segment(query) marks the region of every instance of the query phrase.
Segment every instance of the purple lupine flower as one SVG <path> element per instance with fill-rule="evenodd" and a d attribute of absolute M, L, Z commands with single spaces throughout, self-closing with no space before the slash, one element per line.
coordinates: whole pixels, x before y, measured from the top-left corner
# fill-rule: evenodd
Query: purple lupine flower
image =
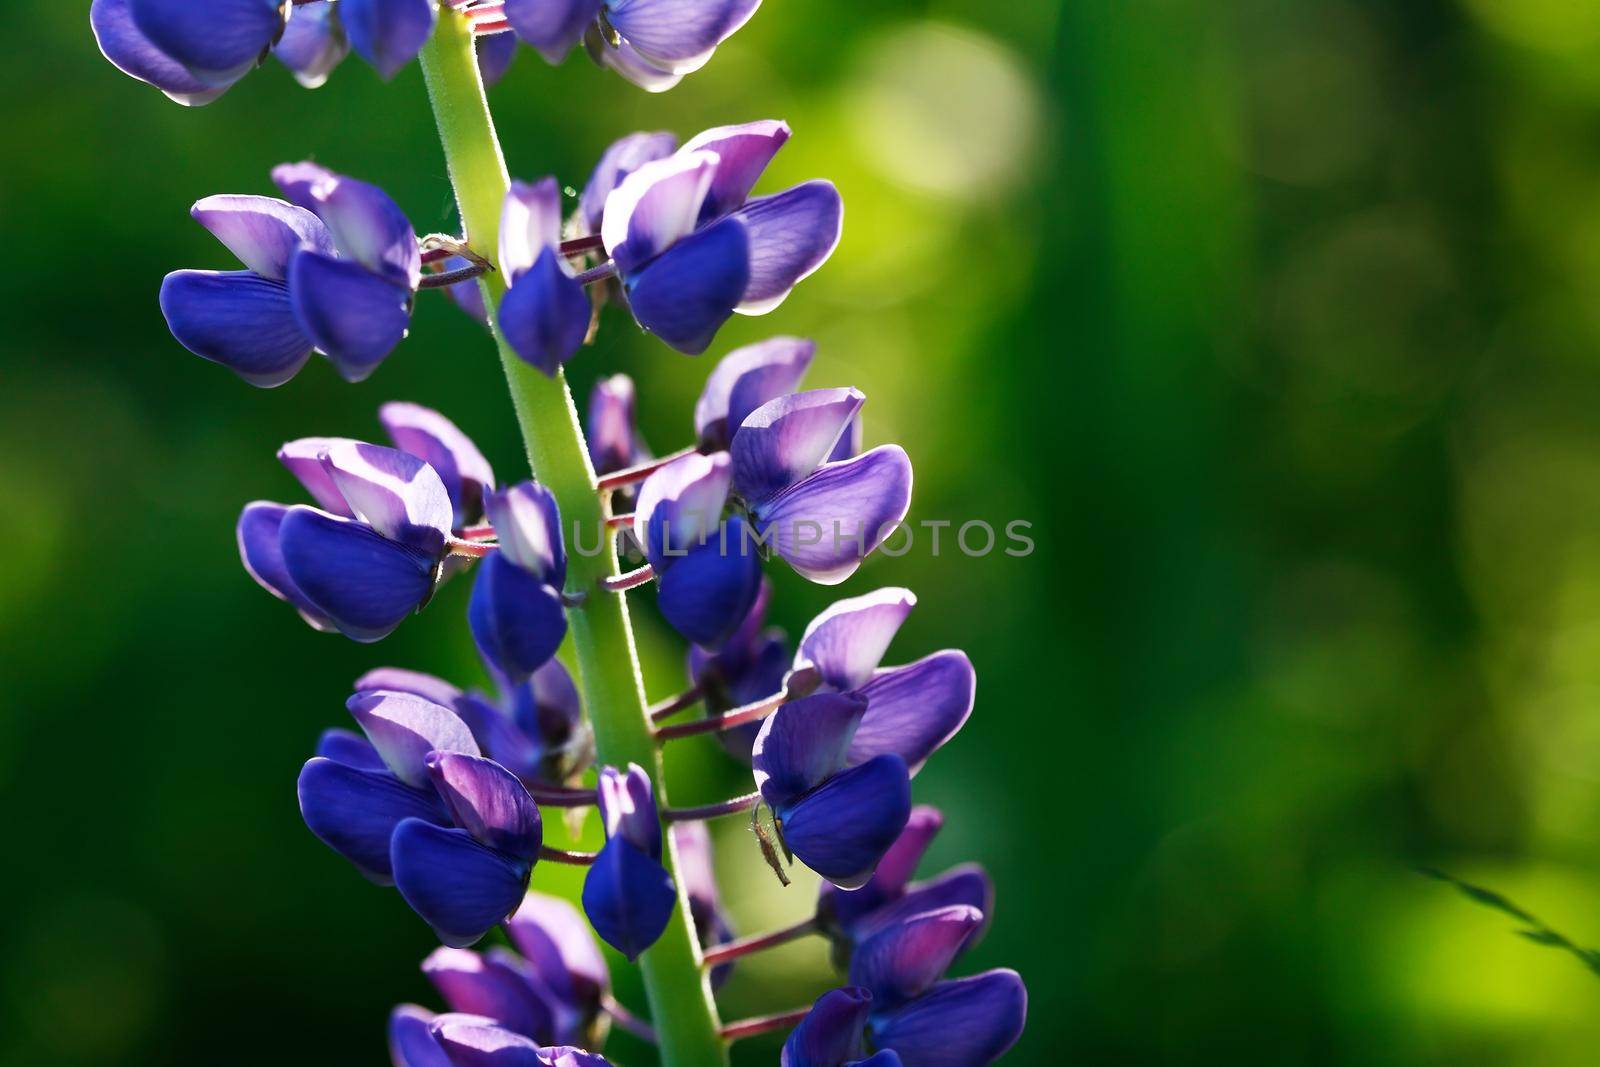
<path fill-rule="evenodd" d="M 505 14 L 516 35 L 536 49 L 551 64 L 559 64 L 581 39 L 597 64 L 609 67 L 647 91 L 658 92 L 673 87 L 685 75 L 704 66 L 718 46 L 741 27 L 759 7 L 760 0 L 506 0 Z"/>
<path fill-rule="evenodd" d="M 165 91 L 180 103 L 197 104 L 209 102 L 256 66 L 285 29 L 285 9 L 275 0 L 216 0 L 199 9 L 187 0 L 98 0 L 91 8 L 91 20 L 103 52 L 118 68 Z M 207 87 L 197 93 L 189 85 Z"/>
<path fill-rule="evenodd" d="M 706 130 L 669 156 L 644 162 L 622 179 L 606 198 L 600 234 L 622 282 L 631 309 L 639 325 L 686 355 L 702 352 L 731 313 L 764 314 L 780 304 L 795 284 L 821 266 L 837 245 L 842 232 L 843 204 L 831 182 L 812 180 L 776 194 L 751 199 L 749 194 L 768 162 L 789 137 L 788 124 L 772 120 Z"/>
<path fill-rule="evenodd" d="M 722 904 L 714 867 L 713 845 L 709 829 L 704 822 L 683 822 L 671 827 L 679 875 L 682 879 L 698 941 L 703 950 L 733 940 L 735 932 Z M 732 971 L 732 961 L 713 967 L 711 974 L 713 986 L 720 986 Z"/>
<path fill-rule="evenodd" d="M 919 913 L 960 904 L 977 909 L 987 921 L 993 915 L 994 887 L 980 864 L 962 864 L 923 882 L 911 882 L 917 864 L 943 823 L 943 815 L 935 808 L 924 805 L 913 808 L 905 829 L 879 862 L 871 879 L 858 890 L 844 892 L 824 881 L 819 889 L 818 912 L 820 927 L 833 940 L 836 962 L 847 968 L 853 949 L 875 933 Z M 984 933 L 981 925 L 965 943 L 970 948 Z"/>
<path fill-rule="evenodd" d="M 708 715 L 718 715 L 783 691 L 791 660 L 791 656 L 783 629 L 764 627 L 771 585 L 763 578 L 756 597 L 747 614 L 721 646 L 713 652 L 693 643 L 688 653 L 688 675 L 702 696 Z M 716 732 L 717 737 L 730 754 L 749 764 L 753 743 L 761 728 L 759 721 Z"/>
<path fill-rule="evenodd" d="M 273 176 L 290 202 L 262 196 L 212 196 L 197 202 L 190 213 L 240 259 L 245 271 L 178 270 L 165 277 L 159 303 L 175 338 L 196 355 L 227 366 L 253 385 L 271 388 L 293 378 L 315 349 L 327 355 L 341 375 L 352 382 L 365 378 L 405 335 L 420 274 L 420 258 L 414 230 L 394 202 L 379 188 L 305 163 L 275 167 Z"/>
<path fill-rule="evenodd" d="M 904 759 L 890 751 L 856 763 L 849 760 L 850 741 L 868 708 L 866 700 L 849 693 L 819 693 L 782 704 L 763 724 L 751 751 L 755 785 L 773 813 L 785 849 L 823 878 L 849 890 L 863 885 L 905 826 L 910 814 L 910 776 Z"/>
<path fill-rule="evenodd" d="M 607 840 L 585 879 L 582 894 L 583 907 L 597 935 L 632 961 L 656 942 L 667 926 L 677 901 L 677 889 L 662 863 L 662 832 L 651 780 L 642 768 L 632 763 L 625 773 L 608 766 L 600 771 L 598 791 L 600 811 Z"/>
<path fill-rule="evenodd" d="M 437 1016 L 419 1005 L 402 1003 L 392 1010 L 388 1020 L 387 1035 L 391 1064 L 395 1067 L 453 1067 L 449 1058 L 432 1034 L 431 1027 Z"/>
<path fill-rule="evenodd" d="M 914 775 L 931 754 L 954 736 L 969 718 L 975 699 L 975 671 L 965 652 L 945 649 L 903 666 L 884 668 L 879 665 L 891 641 L 917 601 L 909 589 L 890 587 L 834 603 L 811 621 L 799 643 L 793 669 L 815 671 L 821 690 L 853 693 L 867 702 L 867 710 L 851 739 L 847 759 L 854 766 L 886 751 L 900 755 Z"/>
<path fill-rule="evenodd" d="M 433 1017 L 429 1029 L 433 1038 L 446 1057 L 446 1063 L 452 1067 L 609 1067 L 603 1057 L 572 1046 L 544 1047 L 516 1032 L 494 1024 L 492 1020 L 477 1016 L 450 1013 Z"/>
<path fill-rule="evenodd" d="M 1026 1018 L 1027 994 L 1019 974 L 1002 968 L 964 979 L 940 981 L 944 959 L 970 932 L 973 917 L 956 908 L 927 914 L 885 932 L 850 980 L 856 984 L 823 994 L 786 1041 L 781 1060 L 783 1067 L 971 1067 L 986 1067 L 1004 1054 L 1020 1036 Z M 879 1051 L 868 1059 L 864 1053 L 864 1033 Z"/>
<path fill-rule="evenodd" d="M 709 456 L 693 454 L 674 461 L 651 475 L 640 488 L 631 531 L 658 577 L 658 606 L 669 623 L 693 643 L 713 648 L 727 638 L 747 614 L 761 587 L 760 558 L 748 525 L 740 515 L 723 518 L 733 469 L 727 452 Z"/>
<path fill-rule="evenodd" d="M 389 79 L 418 54 L 432 32 L 437 16 L 437 0 L 338 0 L 339 18 L 354 50 L 376 69 L 384 79 Z"/>
<path fill-rule="evenodd" d="M 649 458 L 649 450 L 640 437 L 635 424 L 635 384 L 626 374 L 616 374 L 596 382 L 590 394 L 585 425 L 585 436 L 591 462 L 597 474 L 604 475 L 629 467 Z"/>
<path fill-rule="evenodd" d="M 589 928 L 579 911 L 564 899 L 531 892 L 503 927 L 513 946 L 558 1005 L 555 1043 L 601 1044 L 609 1018 L 603 1008 L 610 989 L 610 977 L 606 962 Z"/>
<path fill-rule="evenodd" d="M 515 59 L 519 41 L 513 33 L 479 35 L 475 43 L 480 75 L 486 87 L 492 87 L 504 77 Z"/>
<path fill-rule="evenodd" d="M 672 155 L 678 146 L 677 135 L 666 131 L 631 133 L 612 143 L 601 156 L 582 191 L 577 208 L 568 224 L 575 236 L 600 235 L 606 201 L 612 191 L 630 174 L 646 163 Z"/>
<path fill-rule="evenodd" d="M 561 221 L 560 191 L 553 177 L 534 183 L 513 182 L 505 198 L 500 231 L 500 261 L 509 287 L 500 304 L 497 319 L 502 334 L 519 356 L 549 376 L 553 373 L 579 349 L 588 331 L 593 308 L 580 283 L 571 274 L 566 258 L 559 252 Z"/>
<path fill-rule="evenodd" d="M 91 27 L 104 57 L 125 74 L 153 86 L 175 101 L 186 106 L 202 106 L 221 96 L 244 71 L 231 78 L 219 79 L 212 75 L 201 77 L 155 43 L 137 24 L 129 0 L 93 0 L 90 10 Z"/>
<path fill-rule="evenodd" d="M 562 592 L 567 570 L 559 512 L 552 492 L 530 480 L 500 492 L 485 492 L 483 503 L 499 539 L 499 548 L 482 562 L 469 605 L 469 621 L 476 644 L 484 659 L 512 684 L 521 683 L 552 658 L 565 636 L 567 622 Z"/>
<path fill-rule="evenodd" d="M 299 775 L 298 794 L 302 817 L 315 836 L 351 861 L 370 881 L 393 885 L 445 943 L 458 948 L 471 943 L 518 907 L 543 840 L 539 809 L 515 775 L 482 755 L 470 730 L 454 710 L 410 693 L 370 690 L 351 697 L 348 706 L 366 738 L 341 730 L 328 731 Z"/>
<path fill-rule="evenodd" d="M 382 639 L 431 596 L 448 551 L 453 514 L 448 491 L 435 469 L 411 453 L 344 439 L 306 439 L 285 445 L 279 456 L 323 507 L 254 502 L 244 508 L 236 532 L 245 569 L 264 589 L 295 606 L 308 623 L 319 630 L 336 630 L 361 643 Z"/>
<path fill-rule="evenodd" d="M 344 32 L 334 0 L 318 0 L 314 2 L 296 4 L 277 44 L 273 49 L 273 55 L 289 69 L 297 81 L 306 88 L 318 88 L 326 82 L 332 71 L 350 52 L 350 43 Z"/>

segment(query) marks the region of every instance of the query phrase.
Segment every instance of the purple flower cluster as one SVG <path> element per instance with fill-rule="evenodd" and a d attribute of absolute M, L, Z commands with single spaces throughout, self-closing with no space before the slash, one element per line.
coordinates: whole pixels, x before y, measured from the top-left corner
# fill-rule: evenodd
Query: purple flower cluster
<path fill-rule="evenodd" d="M 893 587 L 840 600 L 812 620 L 795 647 L 766 621 L 773 594 L 763 563 L 775 555 L 816 585 L 845 583 L 907 515 L 914 476 L 898 444 L 862 449 L 864 394 L 853 388 L 801 388 L 816 353 L 812 341 L 779 336 L 729 352 L 712 370 L 694 407 L 691 446 L 655 461 L 634 424 L 639 391 L 627 376 L 601 378 L 590 399 L 585 441 L 570 422 L 528 430 L 530 451 L 561 496 L 534 479 L 502 484 L 479 448 L 443 414 L 414 404 L 386 403 L 378 413 L 390 445 L 327 436 L 288 441 L 277 454 L 312 503 L 249 503 L 236 526 L 244 569 L 316 629 L 374 643 L 427 603 L 444 581 L 476 565 L 466 622 L 490 683 L 487 694 L 411 670 L 383 666 L 359 677 L 346 705 L 359 730 L 328 729 L 298 776 L 299 808 L 309 831 L 372 882 L 393 887 L 444 944 L 421 964 L 448 1011 L 401 1004 L 389 1019 L 395 1067 L 595 1067 L 612 1025 L 653 1041 L 653 1027 L 617 1003 L 596 937 L 630 962 L 647 956 L 652 1003 L 706 996 L 741 958 L 811 933 L 827 938 L 844 983 L 806 1009 L 727 1024 L 727 1041 L 793 1024 L 780 1061 L 788 1067 L 985 1067 L 1021 1035 L 1028 995 L 1015 971 L 947 977 L 989 925 L 995 893 L 983 868 L 967 864 L 920 882 L 913 875 L 944 817 L 912 802 L 912 779 L 973 712 L 976 672 L 965 653 L 950 648 L 895 667 L 882 662 L 917 598 Z M 813 180 L 764 196 L 752 192 L 791 130 L 773 119 L 707 130 L 680 145 L 672 133 L 635 133 L 610 144 L 570 209 L 555 178 L 510 183 L 494 221 L 492 197 L 460 201 L 472 234 L 422 236 L 383 190 L 308 162 L 273 169 L 280 196 L 208 196 L 191 214 L 239 260 L 237 271 L 177 270 L 163 281 L 159 304 L 177 341 L 256 386 L 281 386 L 319 353 L 349 382 L 365 380 L 407 334 L 418 291 L 438 287 L 552 382 L 513 373 L 520 399 L 571 405 L 560 370 L 597 331 L 605 302 L 621 302 L 640 328 L 685 355 L 704 352 L 731 316 L 769 313 L 834 253 L 842 232 L 843 201 L 831 181 Z M 424 55 L 431 90 L 447 75 L 473 94 L 504 71 L 522 42 L 557 64 L 580 42 L 598 64 L 653 92 L 672 87 L 753 16 L 760 0 L 93 0 L 89 18 L 102 50 L 116 66 L 186 104 L 207 104 L 271 54 L 314 87 L 352 50 L 389 78 L 447 29 L 461 49 Z M 737 938 L 723 911 L 707 820 L 747 813 L 752 841 L 731 862 L 769 865 L 784 883 L 795 860 L 822 877 L 814 915 L 793 927 Z M 690 689 L 646 711 L 626 612 L 607 599 L 654 580 L 660 616 L 687 640 Z M 671 807 L 662 784 L 669 741 L 709 733 L 751 768 L 753 792 L 697 807 Z M 586 867 L 579 910 L 528 888 L 540 861 Z M 546 824 L 581 843 L 591 811 L 598 852 L 551 845 Z M 702 1009 L 701 1059 L 719 1058 L 713 1011 Z M 576 680 L 557 657 L 571 630 L 581 671 Z M 612 533 L 643 565 L 618 574 Z M 604 528 L 563 530 L 562 506 Z M 498 926 L 512 946 L 466 950 Z M 587 534 L 601 539 L 600 567 L 582 552 Z M 552 460 L 541 433 L 568 434 Z M 667 721 L 699 704 L 699 719 Z"/>

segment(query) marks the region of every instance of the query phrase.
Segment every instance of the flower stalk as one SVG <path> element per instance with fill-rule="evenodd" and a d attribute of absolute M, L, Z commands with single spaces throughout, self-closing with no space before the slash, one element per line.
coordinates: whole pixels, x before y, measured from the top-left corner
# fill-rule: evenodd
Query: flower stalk
<path fill-rule="evenodd" d="M 441 10 L 436 29 L 419 57 L 462 219 L 465 239 L 491 262 L 498 262 L 499 218 L 510 180 L 490 114 L 476 58 L 471 21 L 456 10 Z M 600 762 L 622 766 L 635 762 L 647 770 L 664 805 L 665 793 L 660 754 L 652 734 L 625 597 L 592 597 L 571 612 L 569 638 L 575 651 L 581 687 L 594 732 Z M 549 379 L 517 356 L 497 333 L 496 341 L 532 471 L 554 494 L 568 522 L 595 530 L 604 522 L 577 411 L 561 371 Z M 687 895 L 679 878 L 679 901 L 664 934 L 639 960 L 664 1067 L 717 1067 L 728 1063 L 727 1049 L 690 924 Z M 608 537 L 604 551 L 591 557 L 575 553 L 570 560 L 569 584 L 581 590 L 618 574 L 615 540 Z M 478 278 L 489 308 L 497 307 L 507 287 L 503 271 L 492 271 Z M 677 865 L 670 835 L 662 863 L 670 873 Z"/>

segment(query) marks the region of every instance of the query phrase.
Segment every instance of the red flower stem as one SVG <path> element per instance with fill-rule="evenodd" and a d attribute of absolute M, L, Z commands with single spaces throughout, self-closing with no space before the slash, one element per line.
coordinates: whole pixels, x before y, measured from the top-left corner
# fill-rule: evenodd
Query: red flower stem
<path fill-rule="evenodd" d="M 722 1036 L 730 1042 L 767 1033 L 776 1030 L 793 1028 L 808 1015 L 810 1008 L 801 1008 L 786 1012 L 744 1019 L 724 1025 L 721 1029 Z"/>
<path fill-rule="evenodd" d="M 479 540 L 497 537 L 494 527 L 487 523 L 464 528 L 460 531 L 460 538 L 467 540 Z"/>
<path fill-rule="evenodd" d="M 611 577 L 601 579 L 598 583 L 601 588 L 606 591 L 620 593 L 647 583 L 655 577 L 653 568 L 647 564 L 639 568 Z"/>
<path fill-rule="evenodd" d="M 527 787 L 530 796 L 536 803 L 547 806 L 576 808 L 591 806 L 597 803 L 596 791 L 586 790 L 553 789 L 546 787 Z"/>
<path fill-rule="evenodd" d="M 598 857 L 597 853 L 559 849 L 546 845 L 541 845 L 539 857 L 542 861 L 559 863 L 576 866 L 591 866 Z"/>
<path fill-rule="evenodd" d="M 703 963 L 709 968 L 725 962 L 786 944 L 819 931 L 819 924 L 815 915 L 792 925 L 765 933 L 746 937 L 708 948 L 703 955 Z"/>
<path fill-rule="evenodd" d="M 701 700 L 703 695 L 698 684 L 672 697 L 651 706 L 649 712 L 652 722 L 660 722 L 693 706 Z"/>
<path fill-rule="evenodd" d="M 786 694 L 779 693 L 723 714 L 689 722 L 659 727 L 654 731 L 658 742 L 707 733 L 718 732 L 763 719 L 777 709 L 784 701 Z"/>
<path fill-rule="evenodd" d="M 696 447 L 690 446 L 656 459 L 600 477 L 596 483 L 597 489 L 603 492 L 628 486 L 644 480 L 661 467 L 696 452 Z"/>
<path fill-rule="evenodd" d="M 575 238 L 562 242 L 557 249 L 562 256 L 573 256 L 586 254 L 603 249 L 603 239 L 598 235 Z"/>
<path fill-rule="evenodd" d="M 632 1012 L 608 993 L 602 997 L 602 1009 L 611 1017 L 618 1028 L 647 1043 L 655 1044 L 657 1039 L 654 1029 L 649 1023 Z"/>
<path fill-rule="evenodd" d="M 483 558 L 499 548 L 498 543 L 451 539 L 449 543 L 449 551 L 451 555 L 474 558 Z"/>
<path fill-rule="evenodd" d="M 698 821 L 746 812 L 755 807 L 762 799 L 759 791 L 712 804 L 695 807 L 675 808 L 669 807 L 663 810 L 662 817 L 667 823 Z"/>

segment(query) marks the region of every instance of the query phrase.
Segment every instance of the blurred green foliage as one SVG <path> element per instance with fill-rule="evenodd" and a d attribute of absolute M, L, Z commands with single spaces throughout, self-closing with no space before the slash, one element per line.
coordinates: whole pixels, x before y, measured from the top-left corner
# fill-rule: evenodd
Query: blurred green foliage
<path fill-rule="evenodd" d="M 917 784 L 950 817 L 930 866 L 981 859 L 1000 883 L 994 931 L 961 967 L 1017 966 L 1032 990 L 1032 1025 L 1008 1063 L 1591 1064 L 1600 1026 L 1594 978 L 1414 872 L 1429 863 L 1502 891 L 1585 946 L 1600 940 L 1600 214 L 1600 13 L 1589 0 L 1082 0 L 1048 3 L 773 1 L 702 70 L 666 96 L 648 96 L 576 59 L 554 70 L 526 52 L 492 98 L 513 171 L 580 185 L 600 148 L 622 132 L 787 117 L 796 131 L 765 186 L 832 176 L 848 203 L 844 245 L 774 316 L 732 323 L 712 352 L 782 331 L 819 339 L 813 383 L 865 389 L 869 443 L 901 440 L 917 463 L 913 519 L 1030 520 L 1039 550 L 1028 559 L 926 551 L 872 561 L 840 594 L 905 583 L 922 598 L 890 661 L 959 645 L 980 671 L 978 711 Z M 0 8 L 0 49 L 13 87 L 0 141 L 9 261 L 0 401 L 0 773 L 9 803 L 0 1062 L 27 1064 L 381 1063 L 384 1013 L 399 999 L 436 1003 L 414 966 L 432 943 L 394 894 L 370 888 L 303 830 L 294 805 L 294 773 L 362 670 L 389 662 L 476 681 L 460 581 L 380 647 L 312 634 L 240 572 L 230 530 L 242 502 L 297 494 L 270 454 L 279 441 L 311 433 L 375 435 L 374 407 L 395 397 L 436 405 L 474 435 L 505 476 L 521 474 L 515 429 L 491 348 L 444 300 L 423 298 L 412 337 L 367 385 L 346 387 L 320 362 L 282 390 L 260 393 L 184 353 L 165 333 L 154 295 L 165 270 L 228 259 L 184 211 L 201 194 L 267 190 L 270 164 L 308 156 L 390 188 L 422 230 L 452 226 L 450 194 L 415 66 L 385 86 L 355 61 L 314 93 L 269 68 L 197 112 L 178 108 L 100 61 L 81 1 Z M 580 396 L 600 373 L 634 373 L 647 437 L 662 450 L 688 440 L 690 404 L 711 364 L 671 354 L 611 312 L 599 343 L 572 366 Z M 722 996 L 728 1017 L 805 1003 L 828 981 L 823 947 L 807 943 L 742 967 Z M 726 890 L 742 929 L 802 914 L 811 888 L 777 889 L 736 820 L 720 838 Z M 683 803 L 730 794 L 742 776 L 709 745 L 686 745 L 672 772 Z M 652 696 L 682 684 L 681 649 L 643 610 Z M 794 633 L 836 594 L 783 575 L 774 612 Z M 740 1063 L 773 1063 L 776 1040 L 741 1048 Z"/>

